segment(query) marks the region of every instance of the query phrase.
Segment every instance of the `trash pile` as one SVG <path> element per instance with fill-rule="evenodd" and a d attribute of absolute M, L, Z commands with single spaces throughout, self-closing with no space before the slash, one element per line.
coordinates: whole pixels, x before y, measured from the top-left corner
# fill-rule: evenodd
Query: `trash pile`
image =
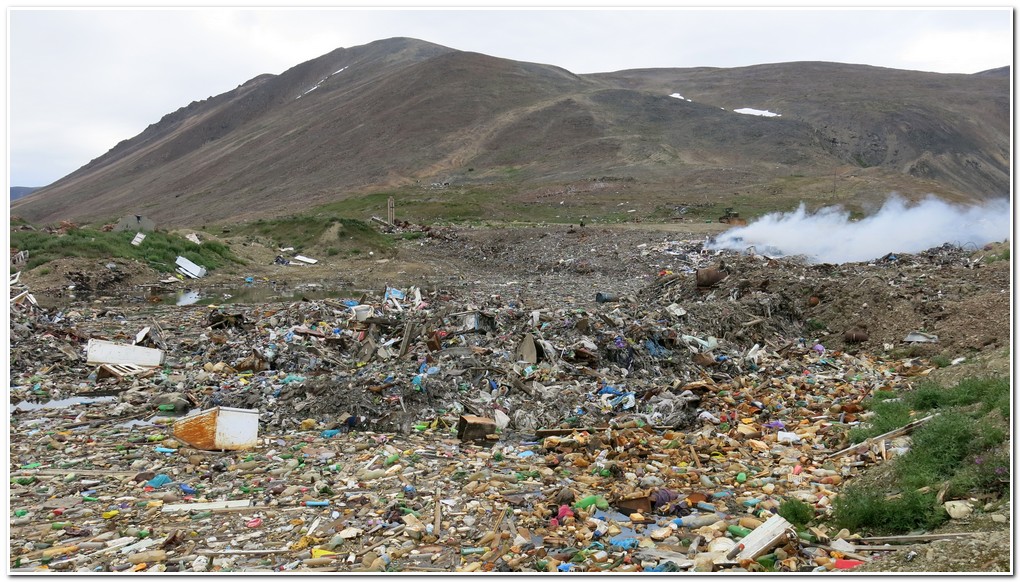
<path fill-rule="evenodd" d="M 800 528 L 777 514 L 784 500 L 798 499 L 818 514 L 829 512 L 841 485 L 864 468 L 908 450 L 908 436 L 899 433 L 848 447 L 845 431 L 865 419 L 860 402 L 877 390 L 899 391 L 932 369 L 920 358 L 880 358 L 852 348 L 865 342 L 841 333 L 824 338 L 804 331 L 806 314 L 836 303 L 837 282 L 852 266 L 812 265 L 760 256 L 704 253 L 696 240 L 642 249 L 670 266 L 585 300 L 552 301 L 561 288 L 523 297 L 513 285 L 450 281 L 431 290 L 389 287 L 351 299 L 222 306 L 141 305 L 116 310 L 85 303 L 54 311 L 11 299 L 11 567 L 13 571 L 244 571 L 533 572 L 820 571 L 853 569 L 883 550 L 852 532 Z M 957 265 L 966 258 L 945 250 L 875 263 L 875 277 L 913 286 L 912 265 L 941 259 Z"/>

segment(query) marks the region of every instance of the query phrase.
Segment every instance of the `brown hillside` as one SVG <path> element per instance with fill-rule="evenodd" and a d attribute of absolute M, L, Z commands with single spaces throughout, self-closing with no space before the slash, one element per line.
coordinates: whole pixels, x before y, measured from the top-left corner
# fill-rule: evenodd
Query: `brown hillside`
<path fill-rule="evenodd" d="M 277 75 L 260 75 L 231 91 L 179 109 L 63 179 L 12 204 L 12 213 L 34 222 L 106 220 L 127 213 L 143 213 L 165 225 L 191 225 L 296 212 L 311 206 L 378 191 L 420 188 L 422 184 L 448 183 L 532 203 L 538 193 L 604 177 L 627 181 L 627 192 L 652 207 L 681 202 L 751 201 L 756 209 L 787 207 L 798 201 L 865 204 L 897 191 L 911 199 L 930 193 L 957 201 L 1003 196 L 1009 191 L 1009 76 L 1000 74 L 948 75 L 819 62 L 786 63 L 729 69 L 648 69 L 579 76 L 554 66 L 500 59 L 411 39 L 395 38 L 331 52 Z M 777 112 L 781 117 L 744 116 L 732 110 L 744 107 Z"/>

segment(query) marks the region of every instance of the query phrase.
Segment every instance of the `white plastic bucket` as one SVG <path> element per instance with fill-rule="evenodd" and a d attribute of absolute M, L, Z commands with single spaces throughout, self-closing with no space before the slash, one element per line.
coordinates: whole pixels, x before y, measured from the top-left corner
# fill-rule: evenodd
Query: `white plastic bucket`
<path fill-rule="evenodd" d="M 358 305 L 352 307 L 356 320 L 360 322 L 367 320 L 371 316 L 373 312 L 373 308 L 368 305 Z"/>

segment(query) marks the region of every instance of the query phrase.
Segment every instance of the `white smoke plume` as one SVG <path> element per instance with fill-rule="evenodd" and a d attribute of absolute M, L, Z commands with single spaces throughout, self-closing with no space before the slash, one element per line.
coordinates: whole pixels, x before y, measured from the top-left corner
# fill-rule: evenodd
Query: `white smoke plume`
<path fill-rule="evenodd" d="M 753 246 L 758 253 L 776 257 L 801 255 L 814 263 L 831 263 L 862 262 L 882 257 L 890 253 L 916 253 L 948 243 L 963 247 L 973 245 L 978 248 L 988 243 L 1008 240 L 1011 230 L 1011 202 L 1005 198 L 990 201 L 982 205 L 963 206 L 949 203 L 931 196 L 914 205 L 910 205 L 894 193 L 876 213 L 860 220 L 851 220 L 849 211 L 840 206 L 826 207 L 812 213 L 807 212 L 803 203 L 793 212 L 768 214 L 742 227 L 730 229 L 705 246 L 712 250 L 724 249 L 744 251 Z"/>

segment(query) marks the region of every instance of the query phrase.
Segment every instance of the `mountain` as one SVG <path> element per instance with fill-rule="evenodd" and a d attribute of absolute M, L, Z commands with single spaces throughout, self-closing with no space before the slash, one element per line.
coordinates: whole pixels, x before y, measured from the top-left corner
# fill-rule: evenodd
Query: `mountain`
<path fill-rule="evenodd" d="M 11 201 L 19 199 L 30 194 L 35 191 L 39 189 L 39 187 L 23 187 L 11 186 L 10 189 L 10 199 Z"/>
<path fill-rule="evenodd" d="M 13 204 L 10 212 L 34 222 L 109 220 L 129 212 L 148 215 L 162 225 L 195 225 L 271 216 L 374 193 L 419 196 L 437 186 L 448 203 L 467 190 L 515 209 L 566 203 L 582 207 L 642 201 L 650 208 L 681 204 L 745 204 L 756 209 L 794 204 L 797 200 L 864 205 L 883 199 L 892 191 L 914 198 L 930 193 L 952 200 L 975 201 L 1008 195 L 1010 170 L 1010 87 L 1009 67 L 972 75 L 940 74 L 824 62 L 795 62 L 736 68 L 645 69 L 578 75 L 555 66 L 502 59 L 407 38 L 392 38 L 357 47 L 339 49 L 275 75 L 260 75 L 226 93 L 180 108 L 64 178 Z"/>

